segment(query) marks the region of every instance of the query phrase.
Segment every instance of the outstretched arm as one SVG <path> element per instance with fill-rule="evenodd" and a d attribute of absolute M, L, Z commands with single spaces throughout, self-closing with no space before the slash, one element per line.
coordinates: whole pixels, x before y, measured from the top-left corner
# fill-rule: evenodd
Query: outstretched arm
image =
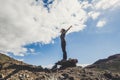
<path fill-rule="evenodd" d="M 65 31 L 66 33 L 69 29 L 70 31 L 70 29 L 72 26 L 72 25 Z"/>

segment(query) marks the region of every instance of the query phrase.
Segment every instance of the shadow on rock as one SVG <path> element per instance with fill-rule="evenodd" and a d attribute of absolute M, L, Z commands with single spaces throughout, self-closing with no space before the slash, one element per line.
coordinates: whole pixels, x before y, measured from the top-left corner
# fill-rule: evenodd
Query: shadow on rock
<path fill-rule="evenodd" d="M 10 66 L 3 68 L 6 69 L 15 69 L 15 70 L 4 78 L 6 80 L 12 76 L 13 75 L 17 73 L 22 70 L 27 70 L 33 72 L 40 72 L 45 70 L 41 67 L 34 66 L 30 65 L 22 65 L 13 64 L 9 65 Z"/>
<path fill-rule="evenodd" d="M 76 67 L 76 65 L 78 62 L 78 60 L 76 59 L 70 59 L 68 60 L 63 60 L 59 61 L 56 63 L 55 64 L 52 68 L 52 72 L 53 71 L 64 69 L 70 67 Z"/>

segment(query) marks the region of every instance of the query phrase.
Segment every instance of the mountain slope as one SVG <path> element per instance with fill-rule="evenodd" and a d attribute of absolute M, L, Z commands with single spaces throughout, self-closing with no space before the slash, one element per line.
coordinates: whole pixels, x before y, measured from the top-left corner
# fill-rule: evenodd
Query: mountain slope
<path fill-rule="evenodd" d="M 13 60 L 11 61 L 15 60 L 5 55 L 0 53 L 0 63 L 4 63 L 5 62 L 10 61 Z"/>
<path fill-rule="evenodd" d="M 116 54 L 114 55 L 113 55 L 105 59 L 101 59 L 92 64 L 92 65 L 86 67 L 89 68 L 90 68 L 102 70 L 107 70 L 116 72 L 120 72 L 120 54 Z"/>
<path fill-rule="evenodd" d="M 18 80 L 19 80 L 20 75 L 21 76 L 23 76 L 23 74 L 26 76 L 28 76 L 28 75 L 31 76 L 31 77 L 29 77 L 28 80 L 31 80 L 31 78 L 32 77 L 36 77 L 32 72 L 39 72 L 43 71 L 43 68 L 40 66 L 35 66 L 27 64 L 21 61 L 16 60 L 6 55 L 0 53 L 0 74 L 4 75 L 4 79 L 7 80 L 12 80 L 10 79 L 15 80 L 13 79 Z M 26 73 L 27 75 L 25 75 Z"/>

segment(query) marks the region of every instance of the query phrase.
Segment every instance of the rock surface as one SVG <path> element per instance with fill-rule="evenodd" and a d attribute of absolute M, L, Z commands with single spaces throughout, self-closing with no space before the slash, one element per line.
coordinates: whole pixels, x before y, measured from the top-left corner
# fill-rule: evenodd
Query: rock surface
<path fill-rule="evenodd" d="M 76 65 L 78 61 L 77 59 L 70 59 L 68 60 L 63 60 L 59 61 L 56 63 L 55 64 L 52 68 L 52 70 L 55 70 L 60 69 L 58 70 L 63 69 L 70 67 L 76 67 Z"/>
<path fill-rule="evenodd" d="M 106 59 L 104 59 L 100 61 L 98 61 L 91 65 L 84 68 L 83 68 L 80 66 L 76 66 L 77 61 L 76 59 L 72 59 L 65 61 L 59 61 L 55 64 L 60 65 L 61 65 L 58 69 L 54 71 L 50 69 L 45 68 L 45 69 L 40 66 L 36 66 L 30 65 L 20 61 L 18 61 L 5 55 L 1 54 L 0 55 L 0 65 L 2 66 L 0 72 L 0 80 L 120 80 L 120 74 L 119 70 L 120 64 L 119 66 L 120 58 L 118 54 L 116 55 L 111 56 Z M 109 63 L 109 67 L 107 68 L 105 67 L 104 69 L 104 66 L 108 65 Z M 117 72 L 116 70 L 117 68 Z M 114 64 L 116 65 L 113 65 Z"/>

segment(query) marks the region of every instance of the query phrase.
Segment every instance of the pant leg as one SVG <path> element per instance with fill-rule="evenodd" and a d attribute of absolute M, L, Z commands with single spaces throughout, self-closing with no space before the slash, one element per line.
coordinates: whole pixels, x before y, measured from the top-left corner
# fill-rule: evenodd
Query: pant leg
<path fill-rule="evenodd" d="M 63 57 L 64 60 L 67 60 L 67 56 L 66 47 L 66 42 L 64 42 L 66 41 L 62 42 L 62 45 Z"/>

